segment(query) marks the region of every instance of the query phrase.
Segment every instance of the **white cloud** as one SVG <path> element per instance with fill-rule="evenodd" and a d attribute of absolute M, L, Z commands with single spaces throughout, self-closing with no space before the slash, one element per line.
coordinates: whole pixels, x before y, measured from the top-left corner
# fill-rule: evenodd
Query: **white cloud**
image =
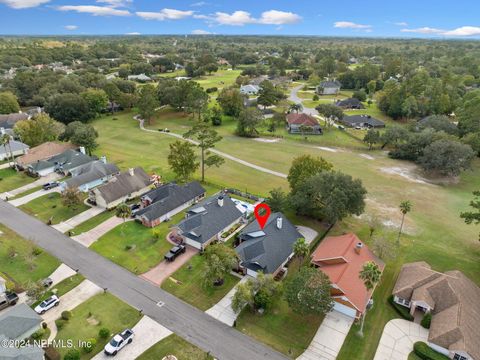
<path fill-rule="evenodd" d="M 406 22 L 394 22 L 394 25 L 401 26 L 408 26 L 408 23 Z"/>
<path fill-rule="evenodd" d="M 400 30 L 401 32 L 410 33 L 429 34 L 441 34 L 445 32 L 445 30 L 435 28 L 427 27 L 423 27 L 419 28 L 411 29 L 405 28 Z"/>
<path fill-rule="evenodd" d="M 214 18 L 216 22 L 222 25 L 241 26 L 248 24 L 255 23 L 256 21 L 249 12 L 239 10 L 234 12 L 230 14 L 222 12 L 216 12 Z"/>
<path fill-rule="evenodd" d="M 136 12 L 136 15 L 146 20 L 157 20 L 161 21 L 166 20 L 177 20 L 192 16 L 194 12 L 192 11 L 185 11 L 173 9 L 169 9 L 165 8 L 158 12 Z"/>
<path fill-rule="evenodd" d="M 468 26 L 463 26 L 458 28 L 451 30 L 443 32 L 442 35 L 449 36 L 471 36 L 480 35 L 480 27 Z"/>
<path fill-rule="evenodd" d="M 259 21 L 260 23 L 265 24 L 280 25 L 298 23 L 302 18 L 298 15 L 294 13 L 275 10 L 271 10 L 269 11 L 263 12 Z"/>
<path fill-rule="evenodd" d="M 210 32 L 205 30 L 197 29 L 191 32 L 191 34 L 196 35 L 204 35 L 213 34 Z"/>
<path fill-rule="evenodd" d="M 67 25 L 63 27 L 67 30 L 71 30 L 72 31 L 78 29 L 78 26 L 76 25 Z"/>
<path fill-rule="evenodd" d="M 197 2 L 190 4 L 191 7 L 200 7 L 208 5 L 208 3 L 204 1 L 201 1 Z"/>
<path fill-rule="evenodd" d="M 3 3 L 8 6 L 15 9 L 20 9 L 36 7 L 45 3 L 47 3 L 51 1 L 52 0 L 0 0 L 0 3 Z"/>
<path fill-rule="evenodd" d="M 124 34 L 126 35 L 141 35 L 141 33 L 139 32 L 130 32 L 128 33 Z"/>
<path fill-rule="evenodd" d="M 109 5 L 107 6 L 114 7 L 126 7 L 130 4 L 133 3 L 133 0 L 96 0 L 97 3 L 105 3 Z"/>
<path fill-rule="evenodd" d="M 203 15 L 196 15 L 193 17 L 200 19 L 205 19 L 209 21 L 220 25 L 241 26 L 248 24 L 282 25 L 287 24 L 291 24 L 299 22 L 302 18 L 298 15 L 294 13 L 275 10 L 264 11 L 259 18 L 255 18 L 248 12 L 242 10 L 238 10 L 230 14 L 222 12 L 217 12 L 213 15 L 209 16 Z"/>
<path fill-rule="evenodd" d="M 337 28 L 342 28 L 361 29 L 369 29 L 373 27 L 370 25 L 358 24 L 353 22 L 345 21 L 339 21 L 334 23 L 334 27 Z"/>
<path fill-rule="evenodd" d="M 126 10 L 121 10 L 110 7 L 105 6 L 105 7 L 100 6 L 88 5 L 65 5 L 57 7 L 58 10 L 63 11 L 75 11 L 81 13 L 89 13 L 95 16 L 128 16 L 132 14 Z"/>

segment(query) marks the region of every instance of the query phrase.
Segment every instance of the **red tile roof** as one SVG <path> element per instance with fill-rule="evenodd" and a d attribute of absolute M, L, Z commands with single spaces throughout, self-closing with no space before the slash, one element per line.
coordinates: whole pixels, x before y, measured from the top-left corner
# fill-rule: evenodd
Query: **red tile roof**
<path fill-rule="evenodd" d="M 290 125 L 294 124 L 298 125 L 313 126 L 318 125 L 318 121 L 316 119 L 309 115 L 304 113 L 299 114 L 295 113 L 291 113 L 287 115 L 287 121 Z"/>
<path fill-rule="evenodd" d="M 358 277 L 364 262 L 374 261 L 380 268 L 383 271 L 385 265 L 381 260 L 377 258 L 359 238 L 354 233 L 349 233 L 344 235 L 326 237 L 311 255 L 311 259 L 314 264 L 319 265 L 321 270 L 329 276 L 331 282 L 337 286 L 345 295 L 354 306 L 362 313 L 365 311 L 367 296 L 367 291 L 362 280 Z M 324 262 L 333 259 L 339 259 L 340 263 L 332 264 L 328 264 Z M 360 243 L 363 245 L 359 253 L 355 252 L 355 246 Z M 369 299 L 371 295 L 371 290 L 368 294 Z"/>

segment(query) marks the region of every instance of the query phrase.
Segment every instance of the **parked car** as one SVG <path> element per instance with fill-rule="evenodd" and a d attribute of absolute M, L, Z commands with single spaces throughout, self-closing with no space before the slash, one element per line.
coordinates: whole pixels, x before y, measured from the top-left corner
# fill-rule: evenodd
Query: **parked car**
<path fill-rule="evenodd" d="M 2 310 L 10 306 L 14 306 L 18 302 L 19 298 L 17 294 L 12 292 L 4 292 L 6 293 L 0 295 L 0 310 Z"/>
<path fill-rule="evenodd" d="M 132 218 L 135 217 L 136 212 L 138 212 L 140 210 L 141 206 L 139 203 L 134 204 L 130 205 L 131 213 Z"/>
<path fill-rule="evenodd" d="M 59 183 L 57 182 L 51 182 L 44 184 L 43 187 L 44 190 L 49 190 L 59 186 Z"/>
<path fill-rule="evenodd" d="M 47 311 L 54 307 L 58 306 L 60 302 L 59 298 L 55 295 L 52 295 L 52 296 L 43 301 L 38 305 L 36 306 L 34 310 L 39 314 L 43 314 Z"/>
<path fill-rule="evenodd" d="M 183 245 L 178 245 L 170 249 L 170 250 L 164 257 L 165 260 L 171 262 L 175 260 L 180 254 L 185 253 L 186 249 L 187 248 Z"/>
<path fill-rule="evenodd" d="M 345 130 L 345 127 L 341 125 L 338 125 L 338 129 L 341 130 Z"/>
<path fill-rule="evenodd" d="M 107 355 L 115 356 L 118 352 L 128 344 L 130 344 L 133 340 L 134 334 L 132 330 L 131 329 L 127 329 L 122 332 L 114 336 L 110 341 L 110 342 L 105 345 L 104 349 L 104 353 Z"/>
<path fill-rule="evenodd" d="M 53 283 L 53 280 L 50 278 L 46 278 L 42 280 L 42 285 L 46 288 L 50 287 Z"/>

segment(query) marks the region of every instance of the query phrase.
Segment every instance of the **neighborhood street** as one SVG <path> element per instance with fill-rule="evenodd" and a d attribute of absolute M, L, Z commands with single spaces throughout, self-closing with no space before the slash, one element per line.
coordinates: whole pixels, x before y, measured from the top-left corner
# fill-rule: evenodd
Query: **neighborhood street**
<path fill-rule="evenodd" d="M 0 200 L 0 222 L 13 230 L 26 239 L 30 240 L 50 253 L 71 268 L 78 271 L 88 279 L 134 307 L 175 333 L 221 360 L 286 359 L 285 356 L 217 320 L 148 282 L 140 278 L 38 220 L 24 213 L 10 204 Z"/>

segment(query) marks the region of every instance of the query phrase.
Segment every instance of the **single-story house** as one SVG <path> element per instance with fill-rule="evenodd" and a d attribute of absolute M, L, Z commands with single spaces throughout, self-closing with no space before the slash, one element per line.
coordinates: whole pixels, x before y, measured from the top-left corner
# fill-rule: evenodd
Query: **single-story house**
<path fill-rule="evenodd" d="M 161 186 L 148 192 L 141 197 L 142 208 L 136 214 L 136 218 L 141 221 L 144 226 L 153 227 L 169 219 L 176 214 L 194 204 L 204 197 L 206 192 L 199 182 L 195 181 L 184 185 L 178 185 L 174 183 L 169 183 Z"/>
<path fill-rule="evenodd" d="M 385 264 L 380 259 L 376 257 L 360 239 L 354 233 L 349 233 L 341 236 L 329 236 L 324 239 L 311 255 L 311 263 L 325 273 L 329 278 L 332 284 L 331 295 L 335 301 L 334 308 L 337 311 L 354 318 L 359 319 L 366 310 L 367 305 L 370 301 L 373 291 L 367 291 L 363 281 L 359 277 L 359 273 L 366 262 L 375 262 L 383 272 Z"/>
<path fill-rule="evenodd" d="M 47 142 L 42 144 L 35 147 L 29 149 L 25 155 L 18 157 L 15 161 L 18 167 L 25 169 L 31 164 L 42 160 L 46 160 L 69 149 L 74 149 L 78 147 L 70 143 L 52 142 Z"/>
<path fill-rule="evenodd" d="M 316 90 L 317 94 L 322 95 L 329 95 L 338 94 L 340 91 L 341 87 L 341 83 L 339 81 L 333 80 L 335 81 L 324 81 L 319 84 L 316 88 Z"/>
<path fill-rule="evenodd" d="M 384 122 L 374 118 L 369 115 L 362 114 L 360 115 L 345 116 L 339 121 L 343 124 L 348 127 L 353 127 L 353 128 L 357 127 L 368 128 L 384 128 L 385 124 Z"/>
<path fill-rule="evenodd" d="M 30 118 L 29 114 L 21 112 L 17 112 L 19 113 L 1 114 L 0 115 L 0 128 L 11 129 L 14 127 L 17 122 L 23 120 L 27 120 Z"/>
<path fill-rule="evenodd" d="M 42 318 L 26 304 L 19 304 L 0 315 L 0 341 L 20 341 L 25 339 L 41 328 Z M 0 359 L 9 360 L 7 359 L 38 360 L 44 360 L 44 352 L 41 348 L 33 346 L 15 347 L 0 346 Z"/>
<path fill-rule="evenodd" d="M 240 88 L 240 93 L 244 95 L 257 95 L 260 89 L 261 88 L 257 85 L 248 84 L 246 85 L 242 85 Z"/>
<path fill-rule="evenodd" d="M 9 144 L 7 144 L 4 146 L 0 146 L 0 161 L 3 161 L 9 158 L 15 157 L 26 154 L 29 148 L 29 146 L 19 141 L 15 140 L 10 140 Z"/>
<path fill-rule="evenodd" d="M 90 191 L 89 198 L 98 206 L 109 209 L 113 208 L 121 203 L 140 196 L 144 194 L 150 190 L 151 178 L 140 166 L 136 168 L 132 168 L 113 177 L 109 182 Z"/>
<path fill-rule="evenodd" d="M 480 287 L 459 271 L 455 270 L 442 273 L 432 270 L 428 263 L 421 261 L 403 265 L 398 277 L 392 293 L 396 303 L 409 308 L 412 315 L 418 312 L 425 313 L 430 312 L 432 316 L 429 332 L 428 343 L 433 349 L 455 360 L 480 360 Z"/>
<path fill-rule="evenodd" d="M 240 222 L 244 215 L 245 209 L 234 203 L 228 195 L 218 194 L 204 200 L 187 211 L 186 218 L 173 227 L 175 236 L 182 238 L 183 242 L 197 249 L 204 250 L 212 241 L 221 240 L 221 234 Z"/>
<path fill-rule="evenodd" d="M 136 75 L 130 75 L 128 76 L 128 80 L 138 81 L 141 82 L 145 82 L 152 81 L 152 79 L 148 76 L 143 73 L 142 74 Z"/>
<path fill-rule="evenodd" d="M 70 174 L 76 169 L 96 160 L 96 158 L 86 155 L 84 147 L 80 147 L 80 151 L 69 149 L 46 160 L 40 160 L 27 166 L 27 171 L 36 176 L 45 176 L 54 172 L 62 173 L 65 176 Z"/>
<path fill-rule="evenodd" d="M 313 116 L 303 113 L 298 114 L 296 113 L 291 113 L 286 116 L 288 131 L 293 134 L 303 134 L 301 133 L 310 134 L 322 134 L 322 130 L 317 120 Z"/>
<path fill-rule="evenodd" d="M 106 158 L 102 156 L 102 159 L 94 161 L 73 170 L 71 172 L 72 177 L 60 184 L 61 192 L 67 188 L 77 188 L 83 192 L 87 192 L 94 188 L 107 182 L 120 171 L 116 165 L 106 162 Z"/>
<path fill-rule="evenodd" d="M 257 221 L 253 221 L 243 229 L 239 235 L 240 244 L 235 249 L 240 259 L 240 267 L 243 268 L 247 275 L 256 277 L 259 272 L 276 275 L 293 256 L 293 246 L 296 240 L 303 237 L 296 228 L 282 213 L 278 212 L 270 215 L 263 229 L 261 229 Z"/>
<path fill-rule="evenodd" d="M 340 100 L 335 103 L 335 105 L 342 108 L 343 109 L 364 109 L 364 106 L 361 101 L 356 98 L 349 98 L 341 100 Z"/>

